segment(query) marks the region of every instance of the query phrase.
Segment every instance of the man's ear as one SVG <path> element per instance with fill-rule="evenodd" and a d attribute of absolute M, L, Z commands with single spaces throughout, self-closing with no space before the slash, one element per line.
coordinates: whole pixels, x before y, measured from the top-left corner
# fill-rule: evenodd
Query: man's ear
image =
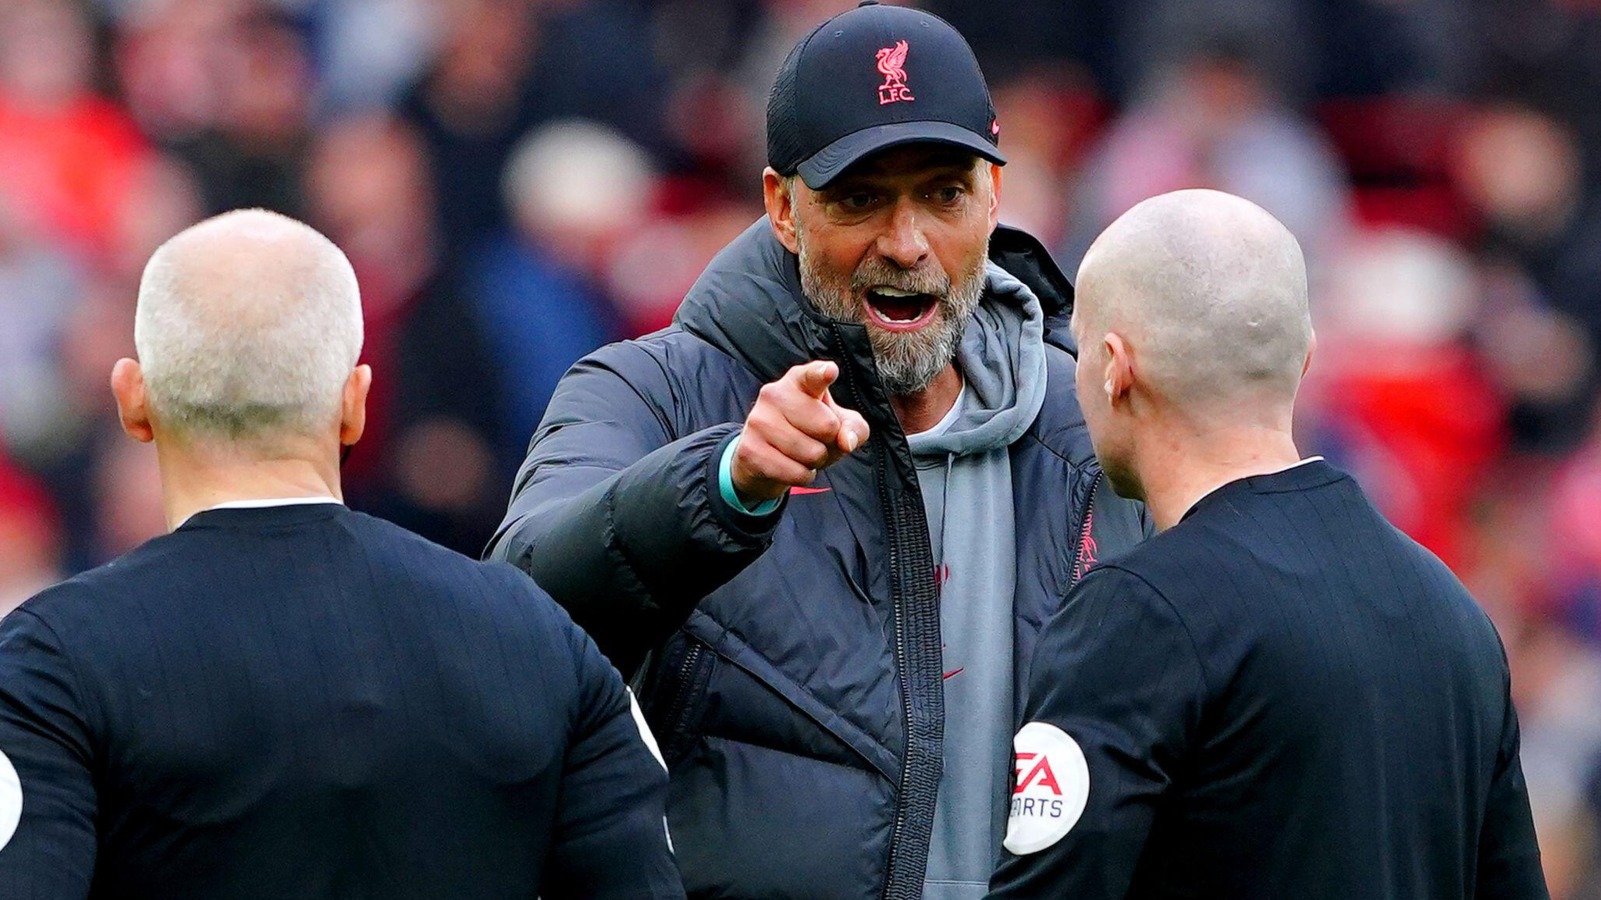
<path fill-rule="evenodd" d="M 366 419 L 366 402 L 371 387 L 372 373 L 369 365 L 362 364 L 355 367 L 345 383 L 342 396 L 339 440 L 342 447 L 356 444 L 363 435 Z"/>
<path fill-rule="evenodd" d="M 988 212 L 988 221 L 989 229 L 992 233 L 998 224 L 998 215 L 1002 184 L 1002 167 L 991 163 L 988 167 L 992 184 L 992 189 Z"/>
<path fill-rule="evenodd" d="M 1127 402 L 1134 383 L 1133 363 L 1131 350 L 1122 336 L 1114 332 L 1107 332 L 1103 339 L 1106 356 L 1104 387 L 1108 395 L 1109 404 L 1114 408 Z"/>
<path fill-rule="evenodd" d="M 769 166 L 763 173 L 764 204 L 774 235 L 789 252 L 798 255 L 799 249 L 794 206 L 796 199 L 786 185 L 785 179 Z"/>
<path fill-rule="evenodd" d="M 121 426 L 128 435 L 141 442 L 151 442 L 154 437 L 148 406 L 145 384 L 141 366 L 135 359 L 123 358 L 115 362 L 110 379 L 110 386 L 117 405 Z"/>
<path fill-rule="evenodd" d="M 1310 369 L 1311 363 L 1316 349 L 1317 341 L 1315 331 L 1311 333 L 1301 376 L 1304 379 Z"/>

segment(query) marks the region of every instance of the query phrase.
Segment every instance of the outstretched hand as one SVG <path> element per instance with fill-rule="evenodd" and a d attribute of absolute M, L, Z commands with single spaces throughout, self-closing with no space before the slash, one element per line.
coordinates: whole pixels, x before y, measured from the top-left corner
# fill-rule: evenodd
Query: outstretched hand
<path fill-rule="evenodd" d="M 753 505 L 783 496 L 791 487 L 809 485 L 819 472 L 860 447 L 869 438 L 869 425 L 859 412 L 837 405 L 829 390 L 840 374 L 837 363 L 816 360 L 793 367 L 778 380 L 763 386 L 746 422 L 730 468 L 733 484 L 741 500 Z"/>

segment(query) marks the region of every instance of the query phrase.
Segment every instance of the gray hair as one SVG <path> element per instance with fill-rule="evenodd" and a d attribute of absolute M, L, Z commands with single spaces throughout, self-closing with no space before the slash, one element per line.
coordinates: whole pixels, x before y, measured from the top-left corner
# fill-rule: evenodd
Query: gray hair
<path fill-rule="evenodd" d="M 227 212 L 184 230 L 157 249 L 146 266 L 140 283 L 135 320 L 135 342 L 152 417 L 171 433 L 260 443 L 282 435 L 320 435 L 336 426 L 344 388 L 362 347 L 363 325 L 358 286 L 350 262 L 333 242 L 304 223 L 269 211 L 254 209 Z"/>
<path fill-rule="evenodd" d="M 1176 404 L 1192 411 L 1223 412 L 1234 418 L 1280 414 L 1295 395 L 1312 339 L 1305 261 L 1298 242 L 1280 222 L 1251 202 L 1217 191 L 1187 190 L 1163 195 L 1141 202 L 1109 227 L 1086 255 L 1078 277 L 1080 332 L 1093 342 L 1108 331 L 1123 334 L 1133 345 L 1144 380 Z M 1254 406 L 1241 400 L 1265 401 Z"/>

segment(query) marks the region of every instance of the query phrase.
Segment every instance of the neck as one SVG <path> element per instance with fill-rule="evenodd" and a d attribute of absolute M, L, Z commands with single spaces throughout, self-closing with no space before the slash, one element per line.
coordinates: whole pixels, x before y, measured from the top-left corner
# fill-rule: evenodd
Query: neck
<path fill-rule="evenodd" d="M 286 454 L 251 453 L 235 447 L 215 448 L 174 441 L 157 440 L 157 449 L 162 482 L 165 514 L 169 529 L 175 529 L 192 515 L 223 503 L 238 501 L 309 497 L 328 497 L 343 502 L 336 451 L 325 460 Z"/>
<path fill-rule="evenodd" d="M 1147 443 L 1152 449 L 1142 455 L 1138 467 L 1145 501 L 1159 531 L 1172 527 L 1202 498 L 1223 485 L 1242 478 L 1280 471 L 1298 463 L 1301 458 L 1288 429 L 1246 426 L 1219 431 L 1178 433 L 1172 430 Z"/>
<path fill-rule="evenodd" d="M 914 393 L 890 395 L 890 403 L 905 433 L 909 435 L 924 432 L 936 426 L 952 408 L 960 394 L 963 381 L 954 364 L 950 364 L 924 389 Z"/>

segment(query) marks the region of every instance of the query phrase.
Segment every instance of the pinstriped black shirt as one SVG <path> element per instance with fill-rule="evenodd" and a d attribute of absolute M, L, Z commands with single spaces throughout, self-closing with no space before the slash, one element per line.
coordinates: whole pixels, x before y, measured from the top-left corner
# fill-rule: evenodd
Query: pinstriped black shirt
<path fill-rule="evenodd" d="M 1387 524 L 1348 475 L 1315 460 L 1285 471 L 1231 482 L 1200 500 L 1182 522 L 1087 576 L 1042 637 L 1033 662 L 1005 857 L 992 885 L 997 897 L 1429 898 L 1542 898 L 1546 896 L 1518 754 L 1518 732 L 1503 649 L 1488 618 L 1441 561 Z"/>
<path fill-rule="evenodd" d="M 506 565 L 478 563 L 340 505 L 208 510 L 113 563 L 47 590 L 0 623 L 0 751 L 15 768 L 22 798 L 20 824 L 0 853 L 0 896 L 10 900 L 93 898 L 482 898 L 683 896 L 662 827 L 666 775 L 641 742 L 621 680 L 583 633 L 526 577 Z"/>

